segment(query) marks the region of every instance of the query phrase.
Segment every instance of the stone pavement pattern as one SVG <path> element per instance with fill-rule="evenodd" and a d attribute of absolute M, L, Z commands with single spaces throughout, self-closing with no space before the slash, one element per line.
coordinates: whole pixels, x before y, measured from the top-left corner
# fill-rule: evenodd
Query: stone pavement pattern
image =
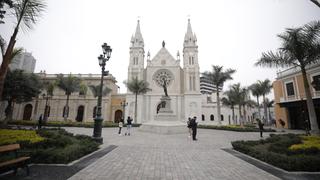
<path fill-rule="evenodd" d="M 148 179 L 166 179 L 171 180 L 182 179 L 190 180 L 223 179 L 248 179 L 252 180 L 256 179 L 263 180 L 263 179 L 270 180 L 278 178 L 228 153 L 220 149 L 223 148 L 231 148 L 230 142 L 236 140 L 252 140 L 259 139 L 259 133 L 244 133 L 228 131 L 212 130 L 199 129 L 198 134 L 198 141 L 193 141 L 187 137 L 189 134 L 167 135 L 163 135 L 141 132 L 134 130 L 131 136 L 117 136 L 117 128 L 103 128 L 103 134 L 104 142 L 103 147 L 110 145 L 116 145 L 118 147 L 92 164 L 77 173 L 69 179 L 71 180 L 108 179 L 112 180 L 135 179 L 139 180 Z M 66 128 L 69 132 L 91 135 L 93 129 L 83 128 Z M 269 136 L 265 133 L 265 137 Z"/>

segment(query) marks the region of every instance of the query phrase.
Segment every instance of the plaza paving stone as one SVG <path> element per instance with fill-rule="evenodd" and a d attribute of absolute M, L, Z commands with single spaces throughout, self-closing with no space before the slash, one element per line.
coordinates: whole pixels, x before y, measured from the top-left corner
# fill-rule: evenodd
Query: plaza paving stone
<path fill-rule="evenodd" d="M 187 134 L 164 135 L 140 132 L 135 127 L 131 136 L 118 136 L 116 128 L 104 128 L 102 134 L 104 141 L 102 148 L 111 145 L 119 146 L 95 162 L 80 171 L 70 178 L 70 180 L 97 180 L 101 179 L 120 180 L 126 179 L 130 180 L 134 179 L 139 180 L 147 179 L 190 180 L 223 179 L 242 179 L 253 180 L 257 179 L 261 180 L 265 180 L 280 179 L 222 150 L 222 148 L 231 148 L 230 141 L 241 140 L 255 140 L 260 139 L 257 132 L 249 133 L 202 129 L 198 129 L 198 141 L 192 141 Z M 92 135 L 92 129 L 88 128 L 66 128 L 69 132 L 80 134 Z M 268 138 L 268 132 L 263 135 Z"/>

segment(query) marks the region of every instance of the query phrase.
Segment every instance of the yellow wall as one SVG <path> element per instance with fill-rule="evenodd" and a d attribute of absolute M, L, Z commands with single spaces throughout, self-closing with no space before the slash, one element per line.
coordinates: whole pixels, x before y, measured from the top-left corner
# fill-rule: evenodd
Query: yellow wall
<path fill-rule="evenodd" d="M 281 81 L 278 80 L 273 82 L 273 86 L 275 99 L 275 105 L 274 110 L 275 112 L 275 116 L 277 127 L 281 127 L 279 120 L 280 118 L 286 122 L 285 127 L 286 128 L 288 128 L 288 121 L 287 112 L 285 108 L 281 108 L 278 103 L 280 103 L 280 97 L 284 97 L 283 90 L 282 92 L 283 85 L 282 81 Z"/>

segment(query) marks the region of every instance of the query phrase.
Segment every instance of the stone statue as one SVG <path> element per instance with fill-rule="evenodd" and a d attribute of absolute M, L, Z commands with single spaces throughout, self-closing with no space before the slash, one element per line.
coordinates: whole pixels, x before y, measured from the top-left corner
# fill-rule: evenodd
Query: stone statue
<path fill-rule="evenodd" d="M 165 96 L 168 97 L 167 87 L 167 83 L 166 78 L 163 77 L 162 79 L 163 83 L 162 85 L 164 90 Z"/>

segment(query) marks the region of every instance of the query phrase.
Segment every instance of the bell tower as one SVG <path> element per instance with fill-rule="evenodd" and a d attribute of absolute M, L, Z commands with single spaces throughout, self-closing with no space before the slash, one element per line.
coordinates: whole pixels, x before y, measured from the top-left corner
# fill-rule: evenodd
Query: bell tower
<path fill-rule="evenodd" d="M 137 78 L 140 80 L 144 79 L 143 78 L 144 66 L 144 59 L 145 55 L 144 46 L 144 42 L 140 29 L 140 22 L 138 19 L 136 30 L 134 35 L 132 35 L 130 43 L 130 54 L 128 72 L 128 81 L 136 77 Z"/>

